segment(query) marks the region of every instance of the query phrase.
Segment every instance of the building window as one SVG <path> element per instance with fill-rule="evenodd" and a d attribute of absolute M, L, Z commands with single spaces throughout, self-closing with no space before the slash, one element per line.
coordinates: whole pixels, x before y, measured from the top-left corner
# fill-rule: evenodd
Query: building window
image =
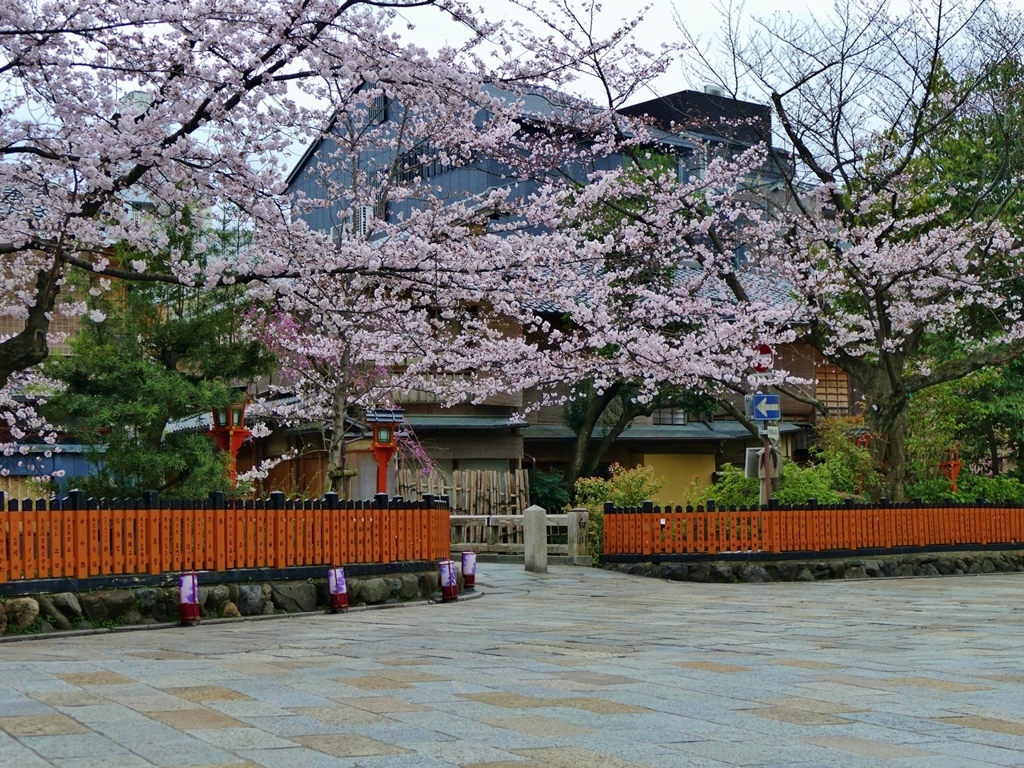
<path fill-rule="evenodd" d="M 816 380 L 815 397 L 821 402 L 828 407 L 832 414 L 843 416 L 850 414 L 850 386 L 848 374 L 833 363 L 823 359 L 817 359 L 815 367 L 815 376 Z"/>
<path fill-rule="evenodd" d="M 382 93 L 374 97 L 369 106 L 369 115 L 368 120 L 370 125 L 380 125 L 387 122 L 389 114 L 390 99 Z"/>
<path fill-rule="evenodd" d="M 687 414 L 685 409 L 677 407 L 666 407 L 653 410 L 652 416 L 654 425 L 687 425 Z"/>

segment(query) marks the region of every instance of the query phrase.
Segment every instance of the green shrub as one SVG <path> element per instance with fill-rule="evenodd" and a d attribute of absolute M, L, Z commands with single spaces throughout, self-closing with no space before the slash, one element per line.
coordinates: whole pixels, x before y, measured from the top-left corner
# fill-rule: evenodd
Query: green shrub
<path fill-rule="evenodd" d="M 996 476 L 960 474 L 958 481 L 958 492 L 954 494 L 950 492 L 948 482 L 944 479 L 933 479 L 920 481 L 907 487 L 907 498 L 919 498 L 926 503 L 940 503 L 949 498 L 961 503 L 973 503 L 979 498 L 992 502 L 1012 501 L 1024 504 L 1024 485 L 1016 478 L 1004 475 Z"/>
<path fill-rule="evenodd" d="M 809 499 L 814 498 L 820 504 L 828 505 L 841 503 L 843 496 L 832 487 L 832 475 L 827 467 L 816 465 L 800 466 L 787 460 L 783 465 L 782 476 L 779 490 L 775 494 L 780 504 L 784 506 L 803 505 Z"/>
<path fill-rule="evenodd" d="M 605 502 L 610 501 L 617 506 L 640 506 L 645 501 L 653 499 L 664 485 L 665 479 L 655 476 L 653 467 L 643 466 L 627 469 L 618 464 L 613 464 L 610 468 L 610 476 L 608 480 L 593 477 L 577 479 L 575 490 L 576 506 L 589 509 L 587 530 L 588 546 L 592 555 L 594 566 L 599 565 L 600 556 L 603 552 L 603 512 Z"/>
<path fill-rule="evenodd" d="M 744 470 L 730 463 L 724 463 L 718 471 L 716 481 L 709 491 L 717 506 L 724 507 L 745 505 L 749 507 L 759 505 L 760 480 L 745 477 Z"/>

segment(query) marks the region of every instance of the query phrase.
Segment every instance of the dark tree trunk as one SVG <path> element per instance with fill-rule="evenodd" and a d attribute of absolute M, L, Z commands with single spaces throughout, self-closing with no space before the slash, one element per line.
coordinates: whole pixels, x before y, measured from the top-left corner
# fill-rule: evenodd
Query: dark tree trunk
<path fill-rule="evenodd" d="M 29 309 L 25 329 L 0 343 L 0 388 L 6 385 L 11 375 L 17 372 L 26 370 L 44 361 L 48 356 L 49 351 L 47 337 L 50 325 L 50 320 L 60 289 L 60 278 L 63 272 L 56 263 L 51 269 L 37 273 L 35 295 L 36 303 Z"/>
<path fill-rule="evenodd" d="M 584 469 L 588 466 L 588 456 L 593 433 L 606 409 L 615 398 L 623 386 L 622 382 L 616 382 L 601 393 L 593 395 L 588 401 L 581 423 L 576 432 L 570 464 L 565 477 L 571 495 L 573 495 L 576 480 L 585 475 Z"/>
<path fill-rule="evenodd" d="M 871 489 L 873 496 L 888 495 L 893 501 L 906 501 L 907 469 L 906 465 L 907 419 L 907 392 L 902 386 L 893 391 L 887 380 L 883 383 L 871 383 L 866 388 L 866 401 L 865 422 L 871 437 L 870 448 L 872 455 L 882 468 L 887 488 L 883 489 Z"/>

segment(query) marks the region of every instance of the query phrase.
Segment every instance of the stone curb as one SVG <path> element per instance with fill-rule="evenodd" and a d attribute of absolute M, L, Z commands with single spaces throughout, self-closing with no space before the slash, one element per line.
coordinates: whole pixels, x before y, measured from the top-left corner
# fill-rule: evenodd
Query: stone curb
<path fill-rule="evenodd" d="M 133 625 L 118 627 L 36 633 L 0 637 L 0 645 L 25 641 L 60 639 L 95 635 L 184 628 L 178 621 L 150 625 Z M 324 611 L 318 611 L 206 619 L 202 620 L 200 627 L 245 622 L 320 617 L 331 615 Z M 385 604 L 356 606 L 348 609 L 347 613 L 357 613 L 374 610 L 381 610 L 437 604 L 441 604 L 440 600 L 421 599 Z M 463 593 L 459 595 L 459 602 L 478 599 L 484 596 L 485 592 L 477 591 L 472 593 Z"/>

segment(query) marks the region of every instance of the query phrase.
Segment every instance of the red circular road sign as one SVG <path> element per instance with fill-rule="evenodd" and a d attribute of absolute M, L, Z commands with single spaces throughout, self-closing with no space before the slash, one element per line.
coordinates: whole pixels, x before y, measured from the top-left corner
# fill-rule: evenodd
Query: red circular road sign
<path fill-rule="evenodd" d="M 768 373 L 774 368 L 774 354 L 772 348 L 767 344 L 762 344 L 755 346 L 755 356 L 752 361 L 752 369 L 758 373 Z"/>

